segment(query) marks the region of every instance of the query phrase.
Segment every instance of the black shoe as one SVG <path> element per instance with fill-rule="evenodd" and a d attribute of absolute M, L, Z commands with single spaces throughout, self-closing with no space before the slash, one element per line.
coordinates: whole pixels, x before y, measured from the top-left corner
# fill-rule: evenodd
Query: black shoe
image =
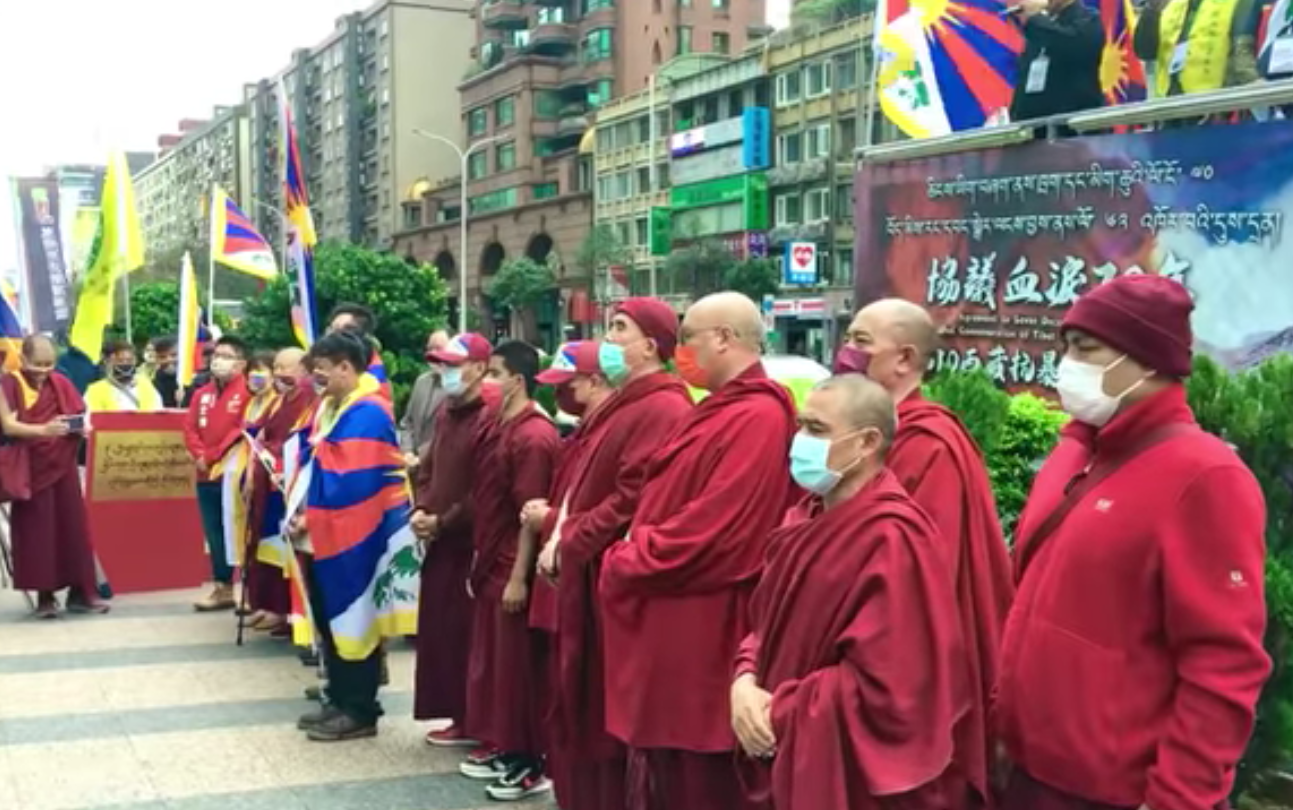
<path fill-rule="evenodd" d="M 516 801 L 552 791 L 552 782 L 543 774 L 543 762 L 541 758 L 524 757 L 515 760 L 510 770 L 503 776 L 486 787 L 486 792 L 489 797 L 497 801 Z"/>
<path fill-rule="evenodd" d="M 377 725 L 375 721 L 367 723 L 358 720 L 343 712 L 338 711 L 328 719 L 309 728 L 307 732 L 307 738 L 312 741 L 325 742 L 338 742 L 366 738 L 376 736 L 377 732 Z"/>
<path fill-rule="evenodd" d="M 335 706 L 325 705 L 319 709 L 305 714 L 298 719 L 297 728 L 303 731 L 308 731 L 333 719 L 337 715 L 342 713 Z"/>

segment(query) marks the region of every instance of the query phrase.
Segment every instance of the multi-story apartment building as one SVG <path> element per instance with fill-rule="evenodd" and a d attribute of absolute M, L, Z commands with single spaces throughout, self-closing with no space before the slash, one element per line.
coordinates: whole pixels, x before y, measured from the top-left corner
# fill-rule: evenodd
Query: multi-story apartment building
<path fill-rule="evenodd" d="M 490 279 L 508 258 L 527 256 L 553 265 L 561 290 L 536 313 L 540 335 L 551 337 L 561 321 L 585 322 L 592 317 L 590 274 L 574 260 L 592 225 L 591 116 L 613 98 L 645 90 L 652 75 L 668 58 L 694 52 L 737 52 L 754 36 L 764 35 L 764 0 L 485 0 L 477 5 L 476 63 L 460 84 L 463 142 L 471 151 L 465 178 L 430 183 L 424 198 L 405 205 L 410 227 L 396 237 L 396 251 L 435 263 L 445 277 L 456 281 L 458 272 L 468 273 L 468 307 L 491 310 L 484 293 Z M 442 137 L 458 140 L 454 127 L 429 128 Z M 464 213 L 469 223 L 466 249 L 461 243 L 459 229 Z M 427 151 L 451 151 L 444 145 L 426 142 Z M 462 182 L 466 183 L 467 212 L 461 211 Z M 501 330 L 507 320 L 493 312 Z"/>
<path fill-rule="evenodd" d="M 312 211 L 321 237 L 387 248 L 404 224 L 401 203 L 424 186 L 426 179 L 456 175 L 458 162 L 452 154 L 430 148 L 413 134 L 416 128 L 439 129 L 445 120 L 457 120 L 458 98 L 454 82 L 471 62 L 472 0 L 380 0 L 365 10 L 340 17 L 332 34 L 316 46 L 295 51 L 289 65 L 278 74 L 243 88 L 252 138 L 250 199 L 241 202 L 269 240 L 276 244 L 281 236 L 281 219 L 269 209 L 281 210 L 280 92 L 285 92 L 297 130 Z"/>
<path fill-rule="evenodd" d="M 196 247 L 209 239 L 205 208 L 213 185 L 218 184 L 237 199 L 241 199 L 249 187 L 250 175 L 248 121 L 244 106 L 217 107 L 210 121 L 184 120 L 179 123 L 178 133 L 161 136 L 158 140 L 159 154 L 156 160 L 133 176 L 137 205 L 144 236 L 150 255 L 163 255 Z"/>
<path fill-rule="evenodd" d="M 771 86 L 774 167 L 766 174 L 771 195 L 771 229 L 768 234 L 771 253 L 785 261 L 792 249 L 813 257 L 812 283 L 788 285 L 773 307 L 782 350 L 824 358 L 838 342 L 851 314 L 854 271 L 853 189 L 856 148 L 866 144 L 866 126 L 871 124 L 873 144 L 898 137 L 896 131 L 878 111 L 868 115 L 872 28 L 869 15 L 824 28 L 794 33 L 782 31 L 770 39 L 764 57 Z"/>

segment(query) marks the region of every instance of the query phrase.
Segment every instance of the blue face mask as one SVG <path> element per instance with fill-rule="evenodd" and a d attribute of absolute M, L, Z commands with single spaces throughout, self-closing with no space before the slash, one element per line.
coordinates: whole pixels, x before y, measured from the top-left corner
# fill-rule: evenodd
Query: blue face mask
<path fill-rule="evenodd" d="M 603 342 L 599 348 L 599 364 L 602 371 L 612 385 L 619 386 L 627 379 L 630 371 L 626 362 L 624 349 L 619 345 Z"/>
<path fill-rule="evenodd" d="M 836 471 L 830 468 L 828 460 L 833 441 L 799 432 L 795 435 L 789 452 L 791 474 L 796 483 L 804 489 L 819 496 L 825 496 L 837 486 L 845 473 L 861 462 L 861 458 L 850 464 L 844 471 Z M 843 439 L 855 434 L 851 433 L 838 438 Z"/>
<path fill-rule="evenodd" d="M 461 368 L 453 367 L 446 367 L 441 373 L 441 384 L 447 394 L 452 396 L 456 396 L 461 394 L 464 388 Z"/>

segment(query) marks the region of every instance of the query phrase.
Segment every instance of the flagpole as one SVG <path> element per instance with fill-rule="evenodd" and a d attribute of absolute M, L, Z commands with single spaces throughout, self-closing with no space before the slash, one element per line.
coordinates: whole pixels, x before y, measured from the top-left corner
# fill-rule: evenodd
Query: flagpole
<path fill-rule="evenodd" d="M 861 53 L 869 53 L 870 65 L 870 76 L 866 96 L 866 107 L 864 111 L 864 123 L 865 129 L 863 145 L 867 147 L 874 145 L 875 139 L 873 134 L 876 114 L 879 101 L 878 79 L 880 72 L 880 62 L 878 50 L 876 46 L 880 31 L 887 14 L 886 3 L 881 0 L 872 16 L 872 27 L 869 52 L 863 43 Z"/>
<path fill-rule="evenodd" d="M 214 319 L 215 302 L 214 293 L 214 284 L 216 263 L 214 257 L 214 244 L 209 252 L 208 304 L 207 302 L 207 327 L 213 329 L 215 324 Z"/>
<path fill-rule="evenodd" d="M 124 289 L 126 301 L 125 306 L 126 336 L 128 342 L 133 344 L 133 334 L 132 313 L 130 273 L 125 273 L 123 277 L 124 283 Z"/>

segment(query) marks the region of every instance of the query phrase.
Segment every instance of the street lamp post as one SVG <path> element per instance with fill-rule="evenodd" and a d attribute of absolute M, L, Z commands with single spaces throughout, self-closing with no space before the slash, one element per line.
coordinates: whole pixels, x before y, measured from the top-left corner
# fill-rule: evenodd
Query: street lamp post
<path fill-rule="evenodd" d="M 460 160 L 460 248 L 458 265 L 459 281 L 459 297 L 458 330 L 460 334 L 467 332 L 467 278 L 468 206 L 468 164 L 470 156 L 479 149 L 492 143 L 502 140 L 504 136 L 491 136 L 469 144 L 465 150 L 454 141 L 446 137 L 417 128 L 412 132 L 422 138 L 439 142 L 452 148 Z"/>

